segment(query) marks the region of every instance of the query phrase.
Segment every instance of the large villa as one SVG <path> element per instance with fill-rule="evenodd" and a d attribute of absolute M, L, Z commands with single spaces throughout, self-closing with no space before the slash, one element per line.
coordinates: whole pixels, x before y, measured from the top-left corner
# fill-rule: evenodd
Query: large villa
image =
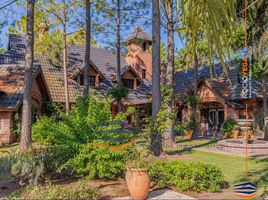
<path fill-rule="evenodd" d="M 225 119 L 232 118 L 237 120 L 245 118 L 245 105 L 248 104 L 249 118 L 256 122 L 258 131 L 262 126 L 262 88 L 260 82 L 252 79 L 252 95 L 250 99 L 243 99 L 241 96 L 242 87 L 241 80 L 241 76 L 239 64 L 232 63 L 225 74 L 221 65 L 217 64 L 213 66 L 213 74 L 211 75 L 209 66 L 199 68 L 198 73 L 198 93 L 202 102 L 201 113 L 201 124 L 204 130 L 218 130 Z M 25 36 L 21 35 L 9 35 L 8 47 L 6 52 L 0 55 L 0 144 L 6 144 L 14 142 L 14 136 L 12 132 L 13 123 L 21 112 L 23 89 L 25 59 L 26 43 Z M 125 42 L 128 48 L 127 52 L 121 56 L 121 78 L 124 86 L 130 89 L 129 96 L 123 101 L 124 107 L 133 106 L 138 110 L 140 120 L 151 113 L 151 91 L 152 69 L 152 58 L 149 48 L 152 42 L 151 37 L 138 26 L 128 37 Z M 32 93 L 33 107 L 37 115 L 42 115 L 44 106 L 49 102 L 64 103 L 64 89 L 63 68 L 54 64 L 51 60 L 41 55 L 36 55 L 34 61 L 33 78 L 32 82 L 33 88 Z M 116 86 L 116 55 L 113 51 L 101 48 L 91 48 L 90 89 L 98 91 L 105 96 L 111 87 Z M 70 103 L 74 105 L 76 97 L 82 94 L 83 88 L 83 67 L 85 48 L 84 46 L 72 45 L 68 52 L 68 86 Z M 184 120 L 187 116 L 187 107 L 184 100 L 186 96 L 193 93 L 193 82 L 194 69 L 189 69 L 181 71 L 175 73 L 175 85 L 176 99 L 178 107 L 178 120 Z M 113 113 L 117 112 L 116 103 L 112 103 L 111 108 Z"/>

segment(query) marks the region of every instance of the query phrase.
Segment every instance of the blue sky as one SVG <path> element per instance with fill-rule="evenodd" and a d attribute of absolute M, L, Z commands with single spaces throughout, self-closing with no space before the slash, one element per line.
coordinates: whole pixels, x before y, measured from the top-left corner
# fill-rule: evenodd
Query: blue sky
<path fill-rule="evenodd" d="M 1 11 L 0 14 L 0 20 L 3 19 L 7 18 L 8 20 L 8 25 L 4 27 L 1 31 L 0 38 L 1 36 L 1 43 L 5 49 L 7 46 L 8 40 L 7 36 L 8 32 L 8 27 L 12 25 L 12 22 L 16 21 L 18 19 L 26 13 L 26 10 L 21 7 L 20 7 L 15 4 L 11 5 L 13 6 L 10 6 L 6 9 Z M 178 49 L 182 48 L 182 45 L 176 33 L 175 34 L 175 48 Z M 128 30 L 122 30 L 122 33 L 123 37 L 126 37 L 129 32 L 134 31 L 132 30 L 136 27 L 132 27 Z M 166 43 L 167 38 L 166 34 L 164 30 L 162 30 L 161 33 L 161 38 L 164 43 Z M 152 34 L 151 26 L 144 27 L 143 25 L 144 30 L 150 35 Z M 105 46 L 105 43 L 101 42 L 103 41 L 98 41 L 98 37 L 100 36 L 94 36 L 94 33 L 93 36 L 97 41 L 100 46 Z M 10 0 L 0 0 L 0 7 L 8 2 L 10 2 Z M 71 28 L 68 30 L 71 32 L 74 30 Z"/>

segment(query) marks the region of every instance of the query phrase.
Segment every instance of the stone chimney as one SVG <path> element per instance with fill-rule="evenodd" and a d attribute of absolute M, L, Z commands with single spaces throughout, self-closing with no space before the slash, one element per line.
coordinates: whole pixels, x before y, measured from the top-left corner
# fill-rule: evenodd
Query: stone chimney
<path fill-rule="evenodd" d="M 41 22 L 38 27 L 38 36 L 40 37 L 44 36 L 44 35 L 46 32 L 48 27 L 47 27 L 46 23 L 42 22 Z"/>

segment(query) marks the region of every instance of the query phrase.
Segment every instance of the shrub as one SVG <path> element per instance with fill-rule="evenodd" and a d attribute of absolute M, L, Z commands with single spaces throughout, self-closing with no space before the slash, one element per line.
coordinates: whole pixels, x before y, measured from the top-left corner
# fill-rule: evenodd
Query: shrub
<path fill-rule="evenodd" d="M 176 188 L 184 191 L 188 190 L 193 191 L 204 191 L 208 190 L 212 192 L 220 191 L 223 180 L 223 175 L 221 171 L 218 167 L 211 165 L 207 165 L 199 163 L 185 163 L 181 161 L 170 161 L 162 162 L 158 161 L 150 166 L 149 175 L 150 173 L 151 180 L 158 184 L 161 188 L 168 187 L 176 187 Z"/>
<path fill-rule="evenodd" d="M 96 146 L 99 144 L 88 144 L 81 146 L 80 152 L 72 159 L 65 166 L 72 166 L 78 174 L 85 176 L 89 176 L 90 178 L 111 179 L 115 179 L 123 175 L 125 168 L 124 157 L 125 151 L 119 151 L 113 150 L 106 148 Z"/>
<path fill-rule="evenodd" d="M 84 181 L 78 181 L 80 182 L 70 184 L 62 185 L 53 185 L 50 183 L 46 183 L 45 185 L 39 186 L 28 186 L 14 193 L 8 198 L 12 199 L 86 199 L 90 199 L 94 200 L 102 198 L 100 193 L 99 190 L 89 185 Z"/>
<path fill-rule="evenodd" d="M 102 134 L 102 131 L 109 129 L 114 129 L 119 125 L 109 126 L 103 126 L 104 123 L 113 121 L 110 105 L 111 102 L 109 98 L 105 99 L 98 95 L 91 94 L 87 98 L 81 97 L 77 98 L 76 104 L 68 115 L 64 112 L 61 111 L 61 109 L 57 108 L 57 113 L 60 117 L 61 121 L 57 121 L 54 117 L 40 117 L 37 121 L 33 126 L 32 130 L 33 140 L 42 144 L 49 145 L 62 145 L 85 144 L 91 142 L 96 139 L 110 138 L 115 138 L 120 134 Z M 114 120 L 119 120 L 126 121 L 126 115 L 122 114 L 117 117 Z"/>
<path fill-rule="evenodd" d="M 98 95 L 90 94 L 87 98 L 81 97 L 77 98 L 77 102 L 68 115 L 67 115 L 58 108 L 56 108 L 57 112 L 60 117 L 60 121 L 53 117 L 45 117 L 39 118 L 33 126 L 33 140 L 48 147 L 42 155 L 44 160 L 45 167 L 45 171 L 49 173 L 67 172 L 67 174 L 71 175 L 75 172 L 93 178 L 101 178 L 114 179 L 123 174 L 124 169 L 123 152 L 120 152 L 98 147 L 93 144 L 95 140 L 99 143 L 106 143 L 116 145 L 129 141 L 133 136 L 133 132 L 118 133 L 118 128 L 122 128 L 119 124 L 115 124 L 107 126 L 107 122 L 117 121 L 115 120 L 125 121 L 127 113 L 121 113 L 113 119 L 110 107 L 111 102 L 109 98 L 105 99 Z"/>
<path fill-rule="evenodd" d="M 230 119 L 226 119 L 222 124 L 220 128 L 220 130 L 221 134 L 226 135 L 226 134 L 230 134 L 234 129 L 239 128 L 239 126 L 237 122 L 233 119 L 229 118 Z"/>
<path fill-rule="evenodd" d="M 44 172 L 44 164 L 41 156 L 33 156 L 29 153 L 27 154 L 17 155 L 16 158 L 11 167 L 11 173 L 14 178 L 19 181 L 20 185 L 23 185 L 29 183 L 35 185 L 36 185 L 39 179 L 42 175 Z"/>
<path fill-rule="evenodd" d="M 73 173 L 74 169 L 72 167 L 66 168 L 64 168 L 64 165 L 71 159 L 75 157 L 75 156 L 79 151 L 79 146 L 75 145 L 71 145 L 73 146 L 62 146 L 46 147 L 43 152 L 40 153 L 42 156 L 44 164 L 45 170 L 45 175 L 54 176 L 58 177 L 59 176 L 68 176 L 73 175 Z"/>
<path fill-rule="evenodd" d="M 10 155 L 4 157 L 0 157 L 0 178 L 3 177 L 8 176 L 6 175 L 11 175 L 11 169 L 12 165 L 14 162 L 16 158 L 14 156 Z"/>

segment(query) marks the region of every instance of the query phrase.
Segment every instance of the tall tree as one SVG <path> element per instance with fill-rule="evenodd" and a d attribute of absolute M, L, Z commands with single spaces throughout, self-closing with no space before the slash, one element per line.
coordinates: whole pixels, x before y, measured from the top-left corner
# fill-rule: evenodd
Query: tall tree
<path fill-rule="evenodd" d="M 155 123 L 157 119 L 160 108 L 161 101 L 160 82 L 160 15 L 159 0 L 153 0 L 152 3 L 152 113 L 153 123 Z M 155 156 L 159 156 L 161 154 L 162 150 L 162 138 L 160 133 L 156 130 L 152 130 L 150 138 L 151 148 Z"/>
<path fill-rule="evenodd" d="M 65 104 L 66 112 L 68 115 L 70 107 L 69 100 L 68 82 L 67 71 L 67 17 L 68 13 L 67 9 L 67 5 L 65 1 L 65 0 L 62 1 L 63 6 L 61 22 L 62 22 L 63 30 L 63 61 L 64 79 L 64 86 L 65 100 Z M 57 16 L 56 14 L 55 16 Z"/>
<path fill-rule="evenodd" d="M 268 49 L 268 31 L 264 32 L 263 32 L 261 37 L 260 37 L 256 47 L 254 50 L 252 62 L 252 68 L 253 76 L 258 79 L 261 80 L 262 84 L 263 104 L 263 114 L 264 120 L 263 118 L 264 124 L 264 139 L 268 141 L 268 128 L 267 119 L 268 115 L 267 102 L 267 87 L 268 67 L 268 57 L 267 53 Z"/>
<path fill-rule="evenodd" d="M 111 48 L 116 50 L 117 63 L 116 66 L 116 78 L 119 89 L 122 85 L 121 74 L 121 67 L 121 50 L 123 45 L 122 36 L 122 30 L 121 32 L 122 26 L 126 30 L 134 26 L 139 24 L 141 17 L 145 15 L 147 12 L 148 5 L 147 0 L 118 0 L 114 1 L 106 0 L 101 0 L 97 2 L 96 9 L 98 13 L 97 21 L 99 25 L 99 28 L 101 35 L 105 35 L 105 39 L 104 43 L 108 44 L 107 46 L 111 47 Z M 118 112 L 122 112 L 122 104 L 121 101 L 118 105 Z"/>
<path fill-rule="evenodd" d="M 31 123 L 32 114 L 31 109 L 32 103 L 31 99 L 32 87 L 32 69 L 33 65 L 34 45 L 34 8 L 35 0 L 28 0 L 27 3 L 27 35 L 26 46 L 25 65 L 24 86 L 23 101 L 22 122 L 22 129 L 20 141 L 20 151 L 23 153 L 27 151 L 31 144 Z"/>
<path fill-rule="evenodd" d="M 120 87 L 122 85 L 121 76 L 121 36 L 120 32 L 121 26 L 121 0 L 117 0 L 116 6 L 117 4 L 116 11 L 117 15 L 116 16 L 116 38 L 117 36 L 116 45 L 117 63 L 116 78 L 117 76 L 117 83 Z M 122 106 L 118 105 L 119 112 L 121 111 L 121 107 Z"/>
<path fill-rule="evenodd" d="M 174 74 L 175 72 L 174 61 L 174 17 L 175 6 L 174 0 L 164 0 L 166 1 L 162 1 L 163 7 L 163 14 L 164 12 L 166 16 L 167 42 L 167 62 L 166 66 L 167 66 L 166 70 L 165 85 L 167 93 L 165 102 L 169 116 L 167 120 L 167 124 L 164 136 L 164 140 L 166 144 L 171 144 L 174 140 L 174 131 L 173 129 L 174 125 L 174 121 L 173 117 L 175 101 L 174 96 Z"/>
<path fill-rule="evenodd" d="M 58 1 L 54 0 L 47 0 L 40 3 L 39 6 L 40 9 L 44 10 L 51 15 L 51 19 L 57 21 L 59 25 L 60 27 L 61 25 L 62 46 L 62 51 L 63 63 L 62 61 L 64 76 L 64 84 L 65 102 L 65 106 L 66 112 L 68 115 L 70 107 L 69 100 L 68 82 L 67 71 L 67 65 L 68 61 L 67 52 L 68 48 L 67 43 L 67 38 L 68 34 L 67 29 L 68 23 L 75 19 L 75 13 L 80 3 L 78 0 L 62 0 Z"/>
<path fill-rule="evenodd" d="M 85 52 L 84 69 L 84 95 L 87 95 L 89 91 L 89 76 L 90 60 L 90 56 L 91 44 L 90 40 L 91 36 L 91 4 L 90 0 L 86 0 L 86 39 Z"/>

